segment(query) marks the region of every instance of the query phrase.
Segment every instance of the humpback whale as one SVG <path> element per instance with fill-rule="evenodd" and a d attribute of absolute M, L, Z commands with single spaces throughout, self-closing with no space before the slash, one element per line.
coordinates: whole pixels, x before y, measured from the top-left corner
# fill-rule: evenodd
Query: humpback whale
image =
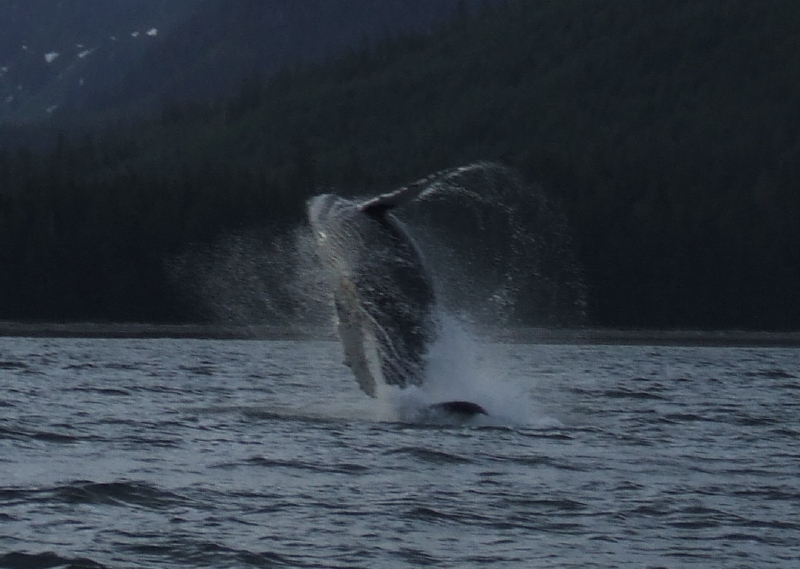
<path fill-rule="evenodd" d="M 318 254 L 331 279 L 335 309 L 338 321 L 337 330 L 344 352 L 344 362 L 352 371 L 361 389 L 369 396 L 376 397 L 379 383 L 405 388 L 412 385 L 421 386 L 425 378 L 425 355 L 437 336 L 436 295 L 431 277 L 420 250 L 406 228 L 392 212 L 397 208 L 435 190 L 450 179 L 480 165 L 473 165 L 442 171 L 391 192 L 362 201 L 347 199 L 331 194 L 313 196 L 307 203 L 308 221 L 316 241 Z M 486 412 L 480 405 L 464 402 L 437 403 L 430 408 L 441 412 L 472 415 Z"/>

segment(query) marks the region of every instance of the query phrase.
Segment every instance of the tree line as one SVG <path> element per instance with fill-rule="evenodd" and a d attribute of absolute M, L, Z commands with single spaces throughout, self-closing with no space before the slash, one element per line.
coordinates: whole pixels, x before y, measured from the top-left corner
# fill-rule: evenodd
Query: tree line
<path fill-rule="evenodd" d="M 77 121 L 45 147 L 3 146 L 0 159 L 0 318 L 180 321 L 205 317 L 170 279 L 165 261 L 187 249 L 249 227 L 277 236 L 302 222 L 306 197 L 328 187 L 363 194 L 391 188 L 442 168 L 485 159 L 506 163 L 546 190 L 551 201 L 565 213 L 588 295 L 588 323 L 602 326 L 789 329 L 800 326 L 800 192 L 800 109 L 792 94 L 800 91 L 800 46 L 793 36 L 800 22 L 800 6 L 788 0 L 760 3 L 731 0 L 608 3 L 597 0 L 546 0 L 487 5 L 479 14 L 463 14 L 433 34 L 410 34 L 365 44 L 332 61 L 289 67 L 268 81 L 245 69 L 239 93 L 228 98 L 193 102 L 165 101 L 158 114 L 76 129 Z"/>

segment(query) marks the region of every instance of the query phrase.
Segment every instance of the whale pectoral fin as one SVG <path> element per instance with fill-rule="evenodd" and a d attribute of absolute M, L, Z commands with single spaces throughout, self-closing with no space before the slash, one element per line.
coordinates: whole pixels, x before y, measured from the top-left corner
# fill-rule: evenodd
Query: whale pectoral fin
<path fill-rule="evenodd" d="M 366 350 L 367 339 L 358 307 L 340 290 L 335 296 L 335 301 L 338 320 L 337 329 L 344 351 L 344 362 L 352 371 L 361 389 L 369 396 L 376 397 L 377 382 L 372 372 Z"/>
<path fill-rule="evenodd" d="M 344 362 L 352 371 L 361 389 L 368 395 L 372 397 L 376 397 L 376 389 L 377 383 L 370 369 L 368 360 L 363 346 L 364 338 L 363 333 L 355 327 L 339 324 L 339 334 L 344 347 Z"/>
<path fill-rule="evenodd" d="M 481 167 L 482 163 L 447 169 L 421 179 L 391 192 L 374 197 L 358 206 L 359 211 L 375 215 L 381 214 L 387 210 L 401 206 L 412 201 L 439 183 L 474 169 Z"/>

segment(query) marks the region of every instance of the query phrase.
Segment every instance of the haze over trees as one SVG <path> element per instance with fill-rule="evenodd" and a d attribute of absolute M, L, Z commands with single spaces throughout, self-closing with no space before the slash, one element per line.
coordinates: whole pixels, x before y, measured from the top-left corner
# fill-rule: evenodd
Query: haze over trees
<path fill-rule="evenodd" d="M 479 160 L 500 160 L 542 187 L 566 215 L 585 278 L 590 325 L 613 326 L 789 329 L 800 327 L 800 105 L 795 94 L 800 93 L 800 5 L 792 1 L 685 0 L 658 1 L 542 0 L 458 4 L 440 25 L 408 33 L 366 34 L 329 58 L 295 59 L 272 75 L 249 59 L 223 57 L 224 66 L 214 68 L 214 53 L 226 53 L 226 43 L 204 44 L 191 19 L 132 66 L 131 78 L 163 59 L 186 74 L 155 70 L 147 89 L 137 90 L 129 78 L 119 110 L 106 95 L 42 124 L 7 124 L 0 136 L 0 319 L 184 321 L 205 317 L 170 277 L 166 260 L 236 231 L 257 230 L 267 241 L 302 222 L 306 197 L 331 186 L 353 193 L 385 190 L 442 168 Z M 243 27 L 264 2 L 229 2 L 223 38 L 240 23 Z M 226 89 L 198 91 L 198 85 L 218 83 Z M 204 61 L 203 74 L 190 64 Z"/>

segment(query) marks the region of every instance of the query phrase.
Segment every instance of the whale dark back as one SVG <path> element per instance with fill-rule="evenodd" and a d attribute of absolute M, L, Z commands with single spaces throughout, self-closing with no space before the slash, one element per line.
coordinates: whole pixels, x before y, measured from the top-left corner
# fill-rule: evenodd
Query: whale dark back
<path fill-rule="evenodd" d="M 425 372 L 425 355 L 437 332 L 436 300 L 432 280 L 419 250 L 412 237 L 391 210 L 447 187 L 451 187 L 460 176 L 486 166 L 483 162 L 470 165 L 441 171 L 393 191 L 359 202 L 327 194 L 313 197 L 308 203 L 308 217 L 317 237 L 321 256 L 335 275 L 334 298 L 339 321 L 339 333 L 345 352 L 345 361 L 351 367 L 362 389 L 369 395 L 376 396 L 376 381 L 371 371 L 365 343 L 374 338 L 382 377 L 385 383 L 402 387 L 423 384 Z"/>
<path fill-rule="evenodd" d="M 419 249 L 401 222 L 391 214 L 392 202 L 375 202 L 369 207 L 328 194 L 313 198 L 308 204 L 309 220 L 317 236 L 323 262 L 335 273 L 334 297 L 346 359 L 364 391 L 370 395 L 375 396 L 375 381 L 368 370 L 366 350 L 365 341 L 374 338 L 381 375 L 386 384 L 403 387 L 423 384 L 425 369 L 424 356 L 436 333 L 435 314 L 436 301 L 433 284 Z"/>

